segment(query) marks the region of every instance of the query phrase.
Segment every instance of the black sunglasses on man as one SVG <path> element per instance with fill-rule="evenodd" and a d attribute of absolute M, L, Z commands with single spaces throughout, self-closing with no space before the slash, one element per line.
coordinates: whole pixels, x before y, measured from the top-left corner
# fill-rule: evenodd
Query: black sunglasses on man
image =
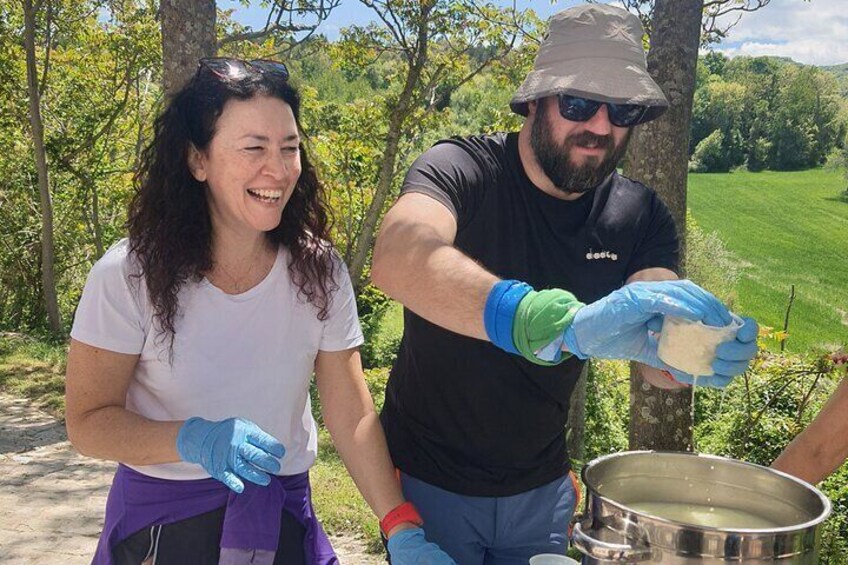
<path fill-rule="evenodd" d="M 646 121 L 649 107 L 645 106 L 628 104 L 613 104 L 565 94 L 558 94 L 560 115 L 564 118 L 571 121 L 582 122 L 587 121 L 595 115 L 602 105 L 606 104 L 610 122 L 614 125 L 620 127 L 630 127 Z"/>

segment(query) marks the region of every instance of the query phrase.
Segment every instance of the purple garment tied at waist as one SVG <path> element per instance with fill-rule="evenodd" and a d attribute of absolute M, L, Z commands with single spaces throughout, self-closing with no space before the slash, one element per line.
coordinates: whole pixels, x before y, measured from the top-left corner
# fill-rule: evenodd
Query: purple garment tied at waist
<path fill-rule="evenodd" d="M 142 474 L 123 465 L 118 466 L 107 501 L 104 527 L 92 565 L 112 565 L 112 548 L 139 530 L 155 525 L 162 525 L 180 521 L 226 506 L 220 548 L 256 549 L 276 552 L 278 544 L 282 509 L 288 512 L 305 528 L 304 551 L 309 565 L 338 565 L 338 560 L 323 529 L 315 516 L 311 501 L 311 490 L 307 473 L 289 476 L 273 476 L 270 484 L 264 487 L 245 481 L 245 491 L 237 495 L 222 483 L 212 478 L 180 481 L 155 478 Z"/>

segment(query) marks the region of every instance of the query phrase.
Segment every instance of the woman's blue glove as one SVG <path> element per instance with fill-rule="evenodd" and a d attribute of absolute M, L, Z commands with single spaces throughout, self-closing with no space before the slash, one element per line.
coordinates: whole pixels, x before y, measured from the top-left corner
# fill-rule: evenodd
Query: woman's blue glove
<path fill-rule="evenodd" d="M 423 529 L 417 527 L 402 530 L 394 534 L 388 539 L 387 547 L 392 565 L 456 565 L 455 561 L 435 544 L 427 541 Z"/>
<path fill-rule="evenodd" d="M 231 418 L 217 422 L 194 417 L 186 421 L 180 429 L 177 438 L 177 449 L 180 456 L 186 462 L 199 464 L 214 478 L 220 481 L 237 493 L 243 492 L 244 486 L 242 479 L 264 486 L 270 483 L 270 474 L 277 474 L 281 468 L 278 459 L 283 457 L 285 449 L 281 443 L 249 420 L 238 418 Z"/>
<path fill-rule="evenodd" d="M 566 349 L 581 359 L 589 357 L 632 360 L 671 372 L 680 382 L 691 384 L 692 376 L 673 369 L 658 359 L 656 333 L 660 332 L 664 315 L 679 317 L 718 327 L 728 325 L 732 320 L 730 312 L 716 297 L 690 281 L 637 282 L 626 285 L 603 298 L 580 309 L 576 314 L 571 325 L 564 332 L 563 341 Z M 742 374 L 757 351 L 756 341 L 757 327 L 753 320 L 745 318 L 743 327 L 739 329 L 736 340 L 722 344 L 717 351 L 717 357 L 713 364 L 715 375 L 708 377 L 699 377 L 698 384 L 723 388 L 734 375 Z"/>

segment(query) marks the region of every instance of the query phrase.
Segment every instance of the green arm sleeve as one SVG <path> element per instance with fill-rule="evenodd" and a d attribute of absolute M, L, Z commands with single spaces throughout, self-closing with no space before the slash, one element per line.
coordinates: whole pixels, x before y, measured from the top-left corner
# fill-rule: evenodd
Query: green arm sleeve
<path fill-rule="evenodd" d="M 519 303 L 513 323 L 513 340 L 518 351 L 528 360 L 539 365 L 552 366 L 560 363 L 571 356 L 565 353 L 558 361 L 550 362 L 538 358 L 535 352 L 548 345 L 562 336 L 566 328 L 571 324 L 576 313 L 584 304 L 578 301 L 574 295 L 562 289 L 550 289 L 541 291 L 531 291 Z"/>

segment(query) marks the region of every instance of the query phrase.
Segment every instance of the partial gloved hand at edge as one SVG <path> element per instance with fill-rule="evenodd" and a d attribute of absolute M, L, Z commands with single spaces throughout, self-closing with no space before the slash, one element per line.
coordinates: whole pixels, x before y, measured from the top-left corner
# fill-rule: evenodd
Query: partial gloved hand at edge
<path fill-rule="evenodd" d="M 456 565 L 455 561 L 437 545 L 426 540 L 424 530 L 418 527 L 401 530 L 395 533 L 388 539 L 387 546 L 392 565 Z"/>
<path fill-rule="evenodd" d="M 657 333 L 661 330 L 663 317 L 667 315 L 680 317 L 719 327 L 729 324 L 732 319 L 730 312 L 716 297 L 689 280 L 638 282 L 629 284 L 582 308 L 575 314 L 572 324 L 564 331 L 563 347 L 582 359 L 589 357 L 632 360 L 669 371 L 681 382 L 692 383 L 692 376 L 672 369 L 657 357 Z M 748 318 L 738 333 L 737 340 L 720 345 L 714 365 L 715 378 L 699 377 L 699 385 L 724 387 L 732 377 L 742 373 L 756 353 L 756 323 Z"/>
<path fill-rule="evenodd" d="M 180 429 L 177 438 L 177 449 L 180 456 L 186 462 L 199 464 L 214 478 L 218 480 L 238 494 L 244 491 L 243 479 L 265 487 L 271 480 L 269 474 L 277 474 L 281 469 L 279 460 L 285 453 L 285 448 L 280 442 L 251 421 L 240 418 L 231 418 L 221 421 L 210 421 L 196 416 L 186 421 Z"/>

